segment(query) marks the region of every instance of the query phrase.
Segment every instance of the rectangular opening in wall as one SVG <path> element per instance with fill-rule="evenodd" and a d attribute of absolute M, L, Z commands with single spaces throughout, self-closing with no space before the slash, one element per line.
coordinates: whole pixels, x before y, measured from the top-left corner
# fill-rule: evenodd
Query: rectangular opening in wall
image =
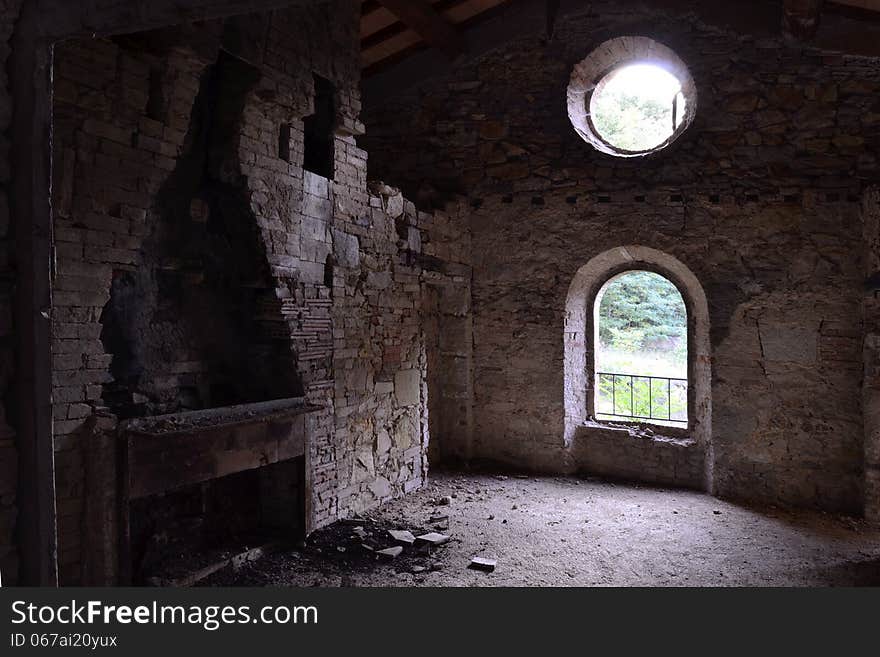
<path fill-rule="evenodd" d="M 328 179 L 334 179 L 334 143 L 333 132 L 335 120 L 335 88 L 332 82 L 315 74 L 314 79 L 315 95 L 314 100 L 314 114 L 304 119 L 304 169 Z"/>
<path fill-rule="evenodd" d="M 290 147 L 291 135 L 291 128 L 290 124 L 285 124 L 281 126 L 279 137 L 279 158 L 289 163 L 291 160 L 291 151 Z"/>

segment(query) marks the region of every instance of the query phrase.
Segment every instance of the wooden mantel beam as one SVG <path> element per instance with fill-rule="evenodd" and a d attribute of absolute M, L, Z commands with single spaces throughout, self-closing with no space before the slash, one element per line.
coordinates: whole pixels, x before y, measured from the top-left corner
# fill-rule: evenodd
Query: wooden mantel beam
<path fill-rule="evenodd" d="M 400 20 L 415 32 L 430 45 L 441 50 L 449 56 L 454 58 L 464 51 L 464 40 L 452 24 L 434 10 L 426 0 L 378 0 L 380 4 L 397 16 Z"/>
<path fill-rule="evenodd" d="M 783 31 L 785 35 L 801 40 L 809 40 L 816 36 L 819 26 L 823 0 L 784 0 L 783 7 Z"/>

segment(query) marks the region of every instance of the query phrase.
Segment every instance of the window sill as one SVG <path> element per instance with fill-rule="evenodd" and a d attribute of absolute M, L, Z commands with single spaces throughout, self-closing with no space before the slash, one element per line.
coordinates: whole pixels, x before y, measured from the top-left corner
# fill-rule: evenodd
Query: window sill
<path fill-rule="evenodd" d="M 582 429 L 593 429 L 625 433 L 631 437 L 643 440 L 674 445 L 682 447 L 693 447 L 698 442 L 691 437 L 689 429 L 684 427 L 675 427 L 642 422 L 633 422 L 606 420 L 589 420 L 582 425 Z"/>

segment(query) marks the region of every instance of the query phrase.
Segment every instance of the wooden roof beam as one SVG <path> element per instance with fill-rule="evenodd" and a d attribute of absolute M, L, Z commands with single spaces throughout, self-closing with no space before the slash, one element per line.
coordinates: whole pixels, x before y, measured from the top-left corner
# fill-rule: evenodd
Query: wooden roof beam
<path fill-rule="evenodd" d="M 377 0 L 380 4 L 396 15 L 400 20 L 414 31 L 428 44 L 441 50 L 451 58 L 458 56 L 465 50 L 464 40 L 457 30 L 442 16 L 433 9 L 429 3 L 424 0 Z"/>

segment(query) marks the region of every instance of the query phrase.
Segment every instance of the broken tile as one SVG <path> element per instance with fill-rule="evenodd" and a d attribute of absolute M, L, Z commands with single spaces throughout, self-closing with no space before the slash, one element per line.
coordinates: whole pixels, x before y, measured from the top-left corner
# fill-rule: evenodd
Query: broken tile
<path fill-rule="evenodd" d="M 403 548 L 400 546 L 395 546 L 389 548 L 376 551 L 376 554 L 384 558 L 393 559 L 400 555 L 403 551 Z"/>
<path fill-rule="evenodd" d="M 405 544 L 410 545 L 415 544 L 416 538 L 410 531 L 406 530 L 388 530 L 389 535 L 397 542 Z"/>
<path fill-rule="evenodd" d="M 422 543 L 426 543 L 436 547 L 449 541 L 450 537 L 447 535 L 435 532 L 431 532 L 426 534 L 418 536 L 417 540 Z"/>
<path fill-rule="evenodd" d="M 497 560 L 484 557 L 475 556 L 471 560 L 469 567 L 473 569 L 489 572 L 493 572 L 495 569 L 497 564 Z"/>

